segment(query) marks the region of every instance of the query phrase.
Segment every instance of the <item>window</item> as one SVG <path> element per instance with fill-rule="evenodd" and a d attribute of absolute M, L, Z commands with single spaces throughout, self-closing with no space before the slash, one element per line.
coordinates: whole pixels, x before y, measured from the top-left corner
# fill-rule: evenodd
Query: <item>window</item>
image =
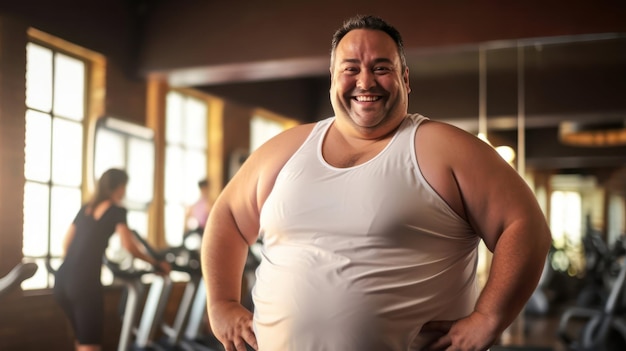
<path fill-rule="evenodd" d="M 596 177 L 577 174 L 559 174 L 551 176 L 550 185 L 552 191 L 550 195 L 550 215 L 549 222 L 552 234 L 554 250 L 551 254 L 550 259 L 551 266 L 557 271 L 565 272 L 571 276 L 583 277 L 585 273 L 584 237 L 592 231 L 597 231 L 604 219 L 604 190 L 599 186 Z"/>
<path fill-rule="evenodd" d="M 582 221 L 581 216 L 581 197 L 578 192 L 570 191 L 553 191 L 551 199 L 552 209 L 551 211 L 550 226 L 555 247 L 559 248 L 563 248 L 567 246 L 573 246 L 581 244 L 581 225 Z"/>
<path fill-rule="evenodd" d="M 181 246 L 185 227 L 185 210 L 199 198 L 198 182 L 207 177 L 207 161 L 208 105 L 204 100 L 175 91 L 171 91 L 167 94 L 166 101 L 165 126 L 165 187 L 164 191 L 165 213 L 165 241 L 170 246 Z"/>
<path fill-rule="evenodd" d="M 614 245 L 618 239 L 624 239 L 624 235 L 626 235 L 626 200 L 624 196 L 613 194 L 609 197 L 608 216 L 608 223 L 607 227 L 608 245 Z"/>
<path fill-rule="evenodd" d="M 129 177 L 124 205 L 128 210 L 128 216 L 127 220 L 129 228 L 133 229 L 145 237 L 148 231 L 148 207 L 153 197 L 154 173 L 154 156 L 155 152 L 152 129 L 110 117 L 106 117 L 98 120 L 95 133 L 94 162 L 94 183 L 108 168 L 118 168 L 123 169 L 128 173 Z"/>
<path fill-rule="evenodd" d="M 25 289 L 44 288 L 49 286 L 45 264 L 46 257 L 59 258 L 62 253 L 62 241 L 67 229 L 81 205 L 82 195 L 84 132 L 87 66 L 86 61 L 49 47 L 31 42 L 27 44 L 26 106 L 25 164 L 24 212 L 23 253 L 25 257 L 35 260 L 40 268 L 34 277 L 23 283 Z"/>
<path fill-rule="evenodd" d="M 296 120 L 284 117 L 262 109 L 258 109 L 254 111 L 253 116 L 250 121 L 250 147 L 249 152 L 251 153 L 267 141 L 282 132 L 299 124 Z"/>
<path fill-rule="evenodd" d="M 285 128 L 284 124 L 278 121 L 264 117 L 258 116 L 254 116 L 250 122 L 250 152 L 252 152 L 262 145 L 264 143 L 270 139 L 284 130 Z"/>
<path fill-rule="evenodd" d="M 581 193 L 574 191 L 553 191 L 551 197 L 550 226 L 552 233 L 554 247 L 556 251 L 552 254 L 551 263 L 555 270 L 566 272 L 572 276 L 579 275 L 584 273 L 584 266 L 582 249 L 582 217 L 581 219 L 582 206 Z"/>
<path fill-rule="evenodd" d="M 231 152 L 228 169 L 229 174 L 228 175 L 229 179 L 232 179 L 249 155 L 270 139 L 285 130 L 298 124 L 296 121 L 280 117 L 268 117 L 264 116 L 268 112 L 260 112 L 250 119 L 249 147 L 248 149 L 242 148 L 237 149 Z"/>

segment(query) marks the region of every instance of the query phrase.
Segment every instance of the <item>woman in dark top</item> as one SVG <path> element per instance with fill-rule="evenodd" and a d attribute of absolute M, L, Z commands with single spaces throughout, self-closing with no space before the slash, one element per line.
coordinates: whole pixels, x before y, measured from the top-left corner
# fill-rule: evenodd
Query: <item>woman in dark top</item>
<path fill-rule="evenodd" d="M 156 266 L 164 273 L 168 273 L 170 269 L 168 262 L 158 262 L 147 254 L 145 248 L 135 239 L 126 222 L 127 210 L 120 205 L 125 194 L 128 177 L 125 171 L 117 169 L 109 169 L 101 176 L 92 200 L 83 205 L 69 228 L 64 241 L 65 258 L 55 275 L 54 296 L 65 312 L 75 332 L 77 351 L 92 351 L 101 350 L 103 313 L 103 293 L 100 279 L 103 255 L 108 245 L 109 238 L 115 233 L 120 235 L 122 246 L 135 257 L 142 259 Z"/>

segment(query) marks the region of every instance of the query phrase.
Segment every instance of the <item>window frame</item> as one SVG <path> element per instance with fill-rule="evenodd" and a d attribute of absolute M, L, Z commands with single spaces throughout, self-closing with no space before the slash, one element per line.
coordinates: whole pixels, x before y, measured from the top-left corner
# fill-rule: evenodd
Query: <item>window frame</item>
<path fill-rule="evenodd" d="M 215 121 L 216 117 L 215 105 L 220 105 L 214 98 L 199 92 L 187 89 L 169 87 L 164 93 L 164 114 L 162 122 L 163 144 L 163 164 L 159 166 L 163 168 L 163 182 L 161 187 L 163 194 L 163 211 L 164 215 L 159 217 L 164 218 L 164 220 L 159 224 L 163 227 L 162 238 L 164 245 L 172 247 L 173 243 L 167 240 L 174 235 L 168 235 L 168 230 L 170 226 L 165 220 L 168 216 L 166 215 L 169 205 L 182 207 L 183 215 L 180 230 L 180 244 L 182 244 L 185 222 L 184 224 L 186 208 L 193 203 L 186 203 L 184 198 L 179 202 L 168 200 L 168 191 L 167 187 L 168 183 L 166 167 L 168 163 L 167 159 L 168 151 L 172 147 L 180 149 L 184 155 L 196 152 L 200 150 L 204 150 L 204 176 L 209 182 L 211 189 L 215 188 L 212 168 L 212 149 L 215 145 L 212 139 L 216 125 Z M 187 145 L 184 140 L 177 142 L 170 142 L 167 137 L 167 125 L 168 97 L 170 93 L 178 94 L 183 98 L 182 107 L 189 98 L 201 102 L 206 106 L 205 123 L 206 137 L 203 148 L 194 146 Z M 193 182 L 194 186 L 201 179 L 197 179 Z M 186 179 L 184 173 L 182 178 Z"/>
<path fill-rule="evenodd" d="M 93 150 L 92 139 L 90 133 L 95 122 L 104 109 L 105 70 L 106 64 L 104 56 L 34 28 L 28 28 L 26 45 L 32 43 L 51 50 L 53 63 L 52 71 L 52 94 L 54 102 L 55 76 L 54 58 L 56 54 L 61 54 L 80 61 L 84 64 L 83 101 L 82 119 L 79 121 L 68 117 L 55 115 L 53 104 L 48 112 L 33 108 L 25 105 L 25 112 L 34 111 L 45 114 L 50 118 L 50 129 L 51 137 L 49 146 L 50 154 L 50 172 L 52 173 L 53 161 L 52 157 L 53 133 L 53 124 L 56 119 L 80 124 L 82 138 L 80 155 L 81 169 L 80 180 L 78 184 L 69 186 L 55 183 L 52 177 L 46 182 L 28 179 L 24 176 L 24 190 L 28 184 L 39 184 L 47 187 L 48 196 L 47 242 L 46 253 L 43 257 L 36 255 L 25 255 L 23 243 L 21 247 L 23 257 L 27 260 L 34 260 L 40 266 L 34 277 L 22 283 L 22 289 L 29 291 L 43 290 L 52 288 L 52 275 L 45 267 L 47 260 L 60 262 L 61 256 L 52 254 L 52 208 L 50 200 L 54 187 L 77 189 L 80 193 L 80 203 L 82 204 L 86 199 L 87 194 L 93 190 L 94 184 L 90 181 L 91 171 L 91 150 Z M 45 280 L 44 287 L 29 280 L 37 281 L 38 280 Z M 23 120 L 26 122 L 26 113 Z"/>

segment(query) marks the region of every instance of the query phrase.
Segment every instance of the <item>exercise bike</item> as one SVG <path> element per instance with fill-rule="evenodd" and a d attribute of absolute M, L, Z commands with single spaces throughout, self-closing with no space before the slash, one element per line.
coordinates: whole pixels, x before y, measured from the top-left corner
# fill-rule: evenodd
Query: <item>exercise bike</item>
<path fill-rule="evenodd" d="M 20 262 L 8 273 L 3 277 L 0 278 L 0 299 L 7 295 L 22 282 L 27 279 L 33 276 L 36 272 L 38 268 L 37 264 L 33 262 Z"/>
<path fill-rule="evenodd" d="M 558 335 L 568 350 L 583 351 L 621 351 L 626 350 L 626 297 L 623 292 L 626 285 L 626 259 L 622 250 L 618 250 L 614 253 L 619 253 L 619 257 L 612 257 L 605 268 L 605 281 L 610 281 L 610 288 L 606 297 L 600 295 L 602 303 L 599 307 L 589 306 L 576 306 L 566 309 L 560 320 L 558 331 Z M 576 337 L 573 336 L 572 325 L 576 321 L 584 323 Z M 619 269 L 616 278 L 614 272 L 616 265 Z M 619 240 L 617 245 L 622 246 Z"/>

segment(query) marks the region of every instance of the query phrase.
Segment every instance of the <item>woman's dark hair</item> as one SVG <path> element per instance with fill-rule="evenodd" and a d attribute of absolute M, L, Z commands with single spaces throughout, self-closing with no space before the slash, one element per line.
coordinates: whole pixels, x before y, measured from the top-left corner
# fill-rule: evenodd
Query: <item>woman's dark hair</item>
<path fill-rule="evenodd" d="M 208 180 L 205 178 L 200 180 L 199 179 L 198 184 L 197 182 L 199 188 L 203 188 L 208 186 L 209 184 Z"/>
<path fill-rule="evenodd" d="M 111 168 L 104 172 L 97 183 L 96 190 L 89 204 L 92 209 L 102 202 L 109 199 L 114 191 L 121 185 L 127 185 L 129 177 L 125 171 L 120 169 Z"/>
<path fill-rule="evenodd" d="M 358 15 L 346 20 L 343 24 L 333 35 L 331 46 L 331 66 L 334 60 L 335 51 L 342 38 L 349 32 L 356 29 L 360 29 L 379 30 L 384 32 L 392 38 L 396 44 L 400 58 L 403 72 L 407 66 L 402 37 L 397 29 L 392 26 L 379 17 L 368 15 Z"/>

